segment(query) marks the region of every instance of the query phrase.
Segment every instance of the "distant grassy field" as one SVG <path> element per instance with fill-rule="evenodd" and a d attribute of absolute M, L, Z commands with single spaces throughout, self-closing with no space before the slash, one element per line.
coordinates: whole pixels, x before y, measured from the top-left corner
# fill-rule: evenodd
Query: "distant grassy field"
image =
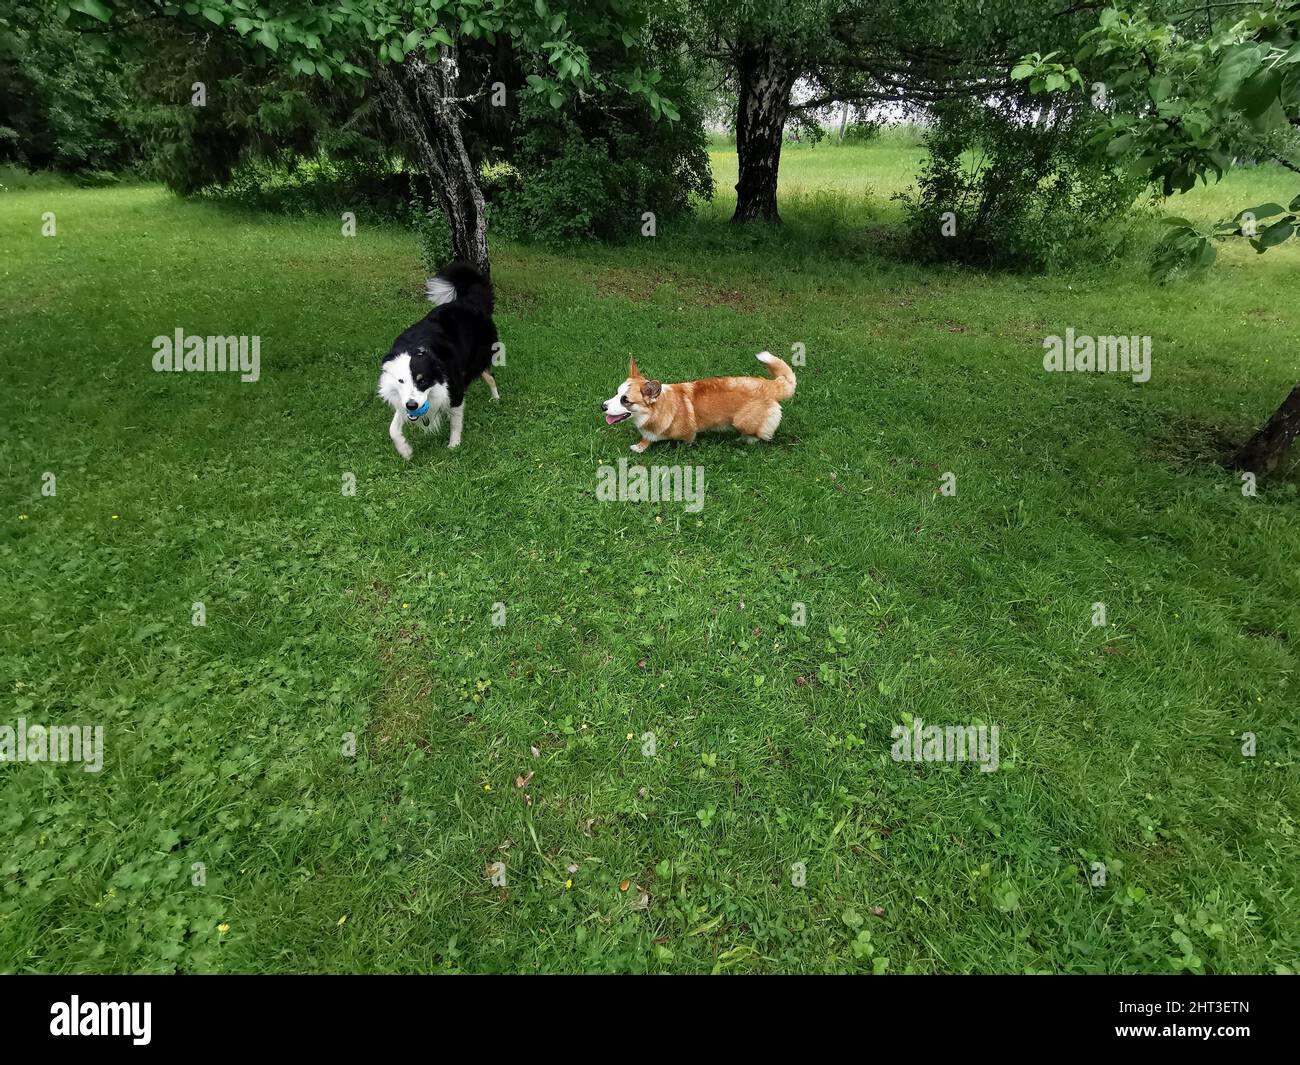
<path fill-rule="evenodd" d="M 563 251 L 496 243 L 501 404 L 471 391 L 461 449 L 419 438 L 411 464 L 394 455 L 374 385 L 380 353 L 422 310 L 415 239 L 366 219 L 345 239 L 335 218 L 287 220 L 180 201 L 155 187 L 17 189 L 2 194 L 0 447 L 0 723 L 102 724 L 104 770 L 41 763 L 0 766 L 0 970 L 21 972 L 496 971 L 688 972 L 1274 972 L 1300 967 L 1296 642 L 1300 637 L 1300 506 L 1294 469 L 1248 498 L 1218 458 L 1273 411 L 1297 379 L 1299 248 L 1227 250 L 1208 279 L 1153 288 L 1134 262 L 1041 277 L 902 266 L 881 249 L 920 152 L 896 143 L 789 148 L 783 161 L 782 232 L 729 227 L 735 154 L 714 149 L 719 195 L 696 219 L 634 244 Z M 787 355 L 801 343 L 807 358 L 775 443 L 749 448 L 727 437 L 652 449 L 640 462 L 704 467 L 705 505 L 598 501 L 599 468 L 631 457 L 632 428 L 604 426 L 596 407 L 624 377 L 628 354 L 664 380 L 755 370 L 760 349 Z M 1043 337 L 1065 331 L 1153 337 L 1152 380 L 1043 373 Z M 175 331 L 261 337 L 261 379 L 153 372 L 151 339 Z M 1000 767 L 892 761 L 891 728 L 916 721 L 999 726 Z M 1170 208 L 1205 217 L 1295 193 L 1285 173 L 1244 170 Z M 42 213 L 55 212 L 58 236 L 41 237 Z"/>

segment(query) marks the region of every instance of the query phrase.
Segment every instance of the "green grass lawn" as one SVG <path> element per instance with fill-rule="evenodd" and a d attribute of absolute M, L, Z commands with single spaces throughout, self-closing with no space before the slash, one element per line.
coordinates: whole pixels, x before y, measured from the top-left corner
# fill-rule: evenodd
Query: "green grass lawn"
<path fill-rule="evenodd" d="M 1136 261 L 1038 277 L 903 266 L 881 249 L 920 151 L 892 143 L 786 151 L 782 233 L 728 227 L 735 156 L 715 148 L 720 195 L 694 222 L 661 225 L 656 240 L 566 251 L 495 243 L 502 403 L 471 390 L 460 450 L 421 437 L 409 465 L 395 456 L 374 387 L 380 354 L 425 308 L 413 235 L 366 221 L 347 239 L 333 217 L 290 220 L 177 200 L 155 186 L 0 193 L 4 366 L 0 408 L 0 722 L 103 724 L 103 772 L 47 763 L 0 766 L 0 970 L 26 972 L 396 971 L 911 972 L 1274 972 L 1300 967 L 1296 640 L 1300 638 L 1300 501 L 1294 469 L 1248 498 L 1219 459 L 1273 411 L 1298 378 L 1300 248 L 1226 250 L 1207 279 L 1153 288 Z M 630 456 L 631 426 L 605 427 L 597 406 L 624 378 L 628 354 L 664 380 L 758 370 L 756 351 L 807 354 L 775 443 L 755 448 L 721 437 Z M 1153 337 L 1153 379 L 1043 373 L 1043 337 L 1065 331 Z M 152 372 L 152 337 L 186 333 L 261 336 L 261 380 Z M 1000 727 L 1000 768 L 892 761 L 891 727 L 913 720 Z M 705 468 L 705 505 L 599 502 L 598 468 L 622 459 Z M 1294 193 L 1282 171 L 1241 172 L 1169 208 L 1203 217 Z M 56 213 L 58 236 L 39 235 L 45 211 Z"/>

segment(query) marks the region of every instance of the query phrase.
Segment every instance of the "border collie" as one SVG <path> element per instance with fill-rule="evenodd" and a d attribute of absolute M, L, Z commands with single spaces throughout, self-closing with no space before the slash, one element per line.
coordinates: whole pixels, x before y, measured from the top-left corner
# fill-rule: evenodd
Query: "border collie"
<path fill-rule="evenodd" d="M 490 368 L 498 335 L 493 319 L 493 292 L 490 284 L 474 267 L 459 261 L 446 266 L 425 286 L 428 299 L 436 306 L 429 314 L 399 335 L 382 361 L 377 394 L 395 409 L 388 433 L 398 453 L 409 461 L 414 451 L 402 433 L 405 423 L 418 423 L 427 433 L 439 427 L 445 412 L 450 411 L 449 449 L 460 446 L 465 392 L 476 376 L 484 380 L 495 402 L 500 397 Z"/>

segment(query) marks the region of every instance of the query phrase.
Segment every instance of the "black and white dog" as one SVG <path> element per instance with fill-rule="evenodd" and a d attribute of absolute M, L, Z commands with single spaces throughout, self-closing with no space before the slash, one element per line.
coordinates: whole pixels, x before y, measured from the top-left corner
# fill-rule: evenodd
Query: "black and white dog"
<path fill-rule="evenodd" d="M 427 316 L 398 335 L 382 362 L 377 394 L 395 409 L 388 433 L 399 454 L 409 460 L 414 452 L 402 433 L 405 422 L 417 423 L 427 432 L 438 427 L 445 412 L 450 411 L 449 449 L 461 444 L 464 394 L 476 376 L 489 386 L 494 401 L 500 398 L 490 369 L 498 336 L 493 320 L 493 293 L 490 283 L 472 266 L 457 261 L 445 267 L 427 282 L 426 294 L 435 307 Z"/>

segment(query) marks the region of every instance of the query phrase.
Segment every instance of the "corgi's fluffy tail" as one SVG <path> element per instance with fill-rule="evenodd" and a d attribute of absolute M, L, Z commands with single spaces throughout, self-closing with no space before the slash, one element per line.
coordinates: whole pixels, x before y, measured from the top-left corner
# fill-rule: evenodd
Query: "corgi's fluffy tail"
<path fill-rule="evenodd" d="M 779 400 L 789 398 L 795 393 L 797 382 L 796 376 L 788 364 L 768 351 L 757 354 L 757 359 L 765 364 L 773 377 L 774 397 Z"/>

